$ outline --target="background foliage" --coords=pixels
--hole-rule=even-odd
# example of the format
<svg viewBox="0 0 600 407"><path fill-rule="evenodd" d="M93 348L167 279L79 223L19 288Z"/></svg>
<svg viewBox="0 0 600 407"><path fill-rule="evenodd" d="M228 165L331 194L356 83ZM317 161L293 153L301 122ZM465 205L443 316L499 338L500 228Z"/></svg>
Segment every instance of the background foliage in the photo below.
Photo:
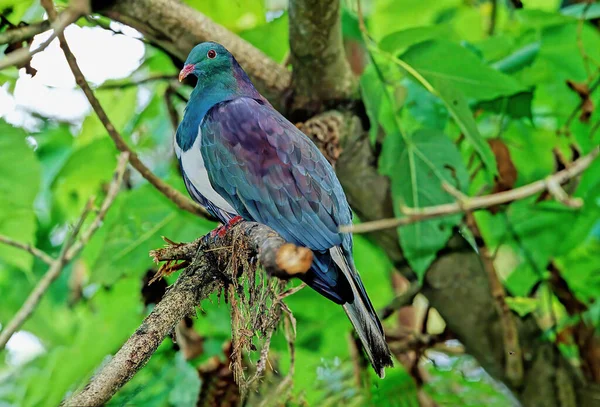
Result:
<svg viewBox="0 0 600 407"><path fill-rule="evenodd" d="M599 144L600 102L600 92L592 92L600 73L600 5L561 5L559 0L523 0L524 8L516 9L509 3L472 0L364 0L362 4L368 35L360 31L355 3L346 2L342 11L343 33L354 71L360 75L360 90L370 122L371 143L380 150L379 171L390 178L396 215L402 216L401 206L419 208L455 201L441 186L442 181L471 196L525 185L552 174ZM176 241L191 241L216 225L181 211L132 171L101 229L79 257L62 274L7 351L0 355L0 406L57 405L64 396L86 381L135 329L153 305L152 290L145 288L147 270L154 268L147 251L162 245L161 235ZM546 197L532 196L498 211L486 210L474 214L480 236L494 257L494 266L506 289L509 308L520 317L533 314L546 335L576 367L583 364L573 332L580 322L598 334L600 312L600 163L597 159L582 177L565 188L585 204L577 211ZM56 255L64 237L90 196L102 196L116 163L116 149L93 112L71 123L33 112L33 126L0 120L0 233ZM305 288L287 300L298 322L296 370L290 405L335 405L339 403L411 406L423 401L422 392L440 405L508 405L516 402L508 390L490 377L452 340L441 350L427 350L415 369L398 364L381 382L370 372L365 386L356 386L349 324L340 308ZM173 92L186 96L191 90L174 82L178 70L168 55L148 43L138 68L128 77L97 84L97 93L115 126L157 175L184 192L171 147L173 130L166 99L181 113L185 104ZM223 347L231 337L227 305L215 298L203 304L192 327L201 337L195 357L186 359L179 347L167 338L148 364L112 401L110 405L187 406L194 404L209 381L196 371L214 358L225 361ZM190 4L282 63L289 51L286 2L255 0L243 2L188 0ZM400 227L398 232L407 261L420 280L456 227L472 238L462 215L456 215ZM6 323L16 312L47 266L23 251L0 245L0 323ZM355 259L377 310L389 304L402 284L382 250L362 236L356 236ZM37 1L0 0L0 12L11 24L40 21L43 12ZM282 373L289 368L287 345L281 332L273 339L274 363ZM580 307L574 313L557 295L552 280L559 277ZM3 90L12 93L22 72L12 68L0 72ZM424 335L444 333L444 321L431 309ZM391 338L402 334L402 314L390 317L385 327ZM39 344L39 352L24 355L16 351L19 338ZM131 87L132 81L161 75L174 75L170 80L155 80ZM105 16L78 22L83 26L109 25ZM429 310L419 295L414 304L415 316ZM414 357L414 349L396 355Z"/></svg>

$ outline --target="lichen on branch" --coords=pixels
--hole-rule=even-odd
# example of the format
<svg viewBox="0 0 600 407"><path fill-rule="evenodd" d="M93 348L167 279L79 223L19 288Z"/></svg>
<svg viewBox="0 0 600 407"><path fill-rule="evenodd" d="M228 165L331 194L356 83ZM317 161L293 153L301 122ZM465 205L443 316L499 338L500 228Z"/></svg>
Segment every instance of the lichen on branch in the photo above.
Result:
<svg viewBox="0 0 600 407"><path fill-rule="evenodd" d="M165 295L139 327L109 362L99 371L83 389L64 402L64 406L94 406L104 404L144 366L161 343L184 317L195 315L195 308L210 295L226 288L239 296L230 296L228 300L242 298L254 309L245 315L240 315L241 308L231 305L236 318L250 318L231 325L235 327L248 326L262 331L263 342L261 356L256 370L258 374L243 382L248 386L259 377L265 365L264 355L268 354L268 341L279 320L280 312L276 306L286 296L279 281L257 280L267 285L267 290L248 290L241 298L239 294L240 282L236 280L243 276L248 282L256 285L253 275L257 272L255 258L259 261L269 276L290 277L287 271L292 270L297 274L301 263L306 273L312 263L312 253L307 248L296 248L294 257L288 254L287 261L277 263L278 253L288 243L269 227L253 222L241 222L234 226L223 236L201 238L186 244L168 243L167 247L152 251L151 256L157 261L185 261L189 263L177 280L168 290ZM255 317L258 313L267 314L262 318ZM281 303L278 307L286 311L285 305ZM264 302L263 306L255 307L259 302ZM240 351L245 348L243 344L238 346ZM270 304L272 309L264 310Z"/></svg>

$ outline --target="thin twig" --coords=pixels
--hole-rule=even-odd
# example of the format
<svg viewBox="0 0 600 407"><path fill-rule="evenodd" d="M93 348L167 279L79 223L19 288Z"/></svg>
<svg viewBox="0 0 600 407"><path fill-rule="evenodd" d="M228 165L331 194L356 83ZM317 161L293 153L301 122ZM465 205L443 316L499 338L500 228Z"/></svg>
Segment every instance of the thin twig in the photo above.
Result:
<svg viewBox="0 0 600 407"><path fill-rule="evenodd" d="M130 148L111 122L106 113L82 73L75 57L71 51L65 39L64 35L59 34L60 45L78 85L82 89L94 111L103 125L119 151L129 153L129 160L132 166L161 193L173 202L181 209L185 210L193 214L210 219L214 219L205 209L190 199L155 175L140 159L136 153Z"/></svg>
<svg viewBox="0 0 600 407"><path fill-rule="evenodd" d="M90 226L79 240L76 240L85 220L93 207L93 199L89 200L73 229L65 241L57 259L53 261L47 272L38 283L27 299L13 318L0 333L0 350L4 349L5 346L14 333L19 329L35 310L40 301L51 285L58 277L66 265L78 254L101 224L103 218L108 210L121 186L127 162L127 153L122 153L118 160L118 164L113 181L96 217Z"/></svg>
<svg viewBox="0 0 600 407"><path fill-rule="evenodd" d="M493 36L495 31L497 21L498 7L498 0L490 0L491 2L490 24L488 30L488 34L489 36Z"/></svg>
<svg viewBox="0 0 600 407"><path fill-rule="evenodd" d="M583 41L583 29L585 22L587 13L592 5L592 1L588 0L583 10L580 18L578 23L577 32L577 44L584 63L584 67L586 71L589 82L591 80L592 74L590 66L590 58L588 54L585 49Z"/></svg>
<svg viewBox="0 0 600 407"><path fill-rule="evenodd" d="M554 183L561 185L580 174L587 169L600 153L600 147L596 147L588 154L578 159L569 167L543 180L540 180L524 186L507 191L476 197L469 197L457 202L422 208L405 208L406 217L386 219L354 225L345 225L340 227L340 233L364 233L402 226L430 219L471 211L487 208L523 199L544 191L548 190L548 185Z"/></svg>
<svg viewBox="0 0 600 407"><path fill-rule="evenodd" d="M141 79L132 81L128 81L117 83L112 83L104 84L95 89L97 90L120 89L137 86L152 82L161 81L168 81L177 80L178 76L174 74L161 74L151 76Z"/></svg>
<svg viewBox="0 0 600 407"><path fill-rule="evenodd" d="M50 29L52 24L47 20L20 27L16 27L8 29L0 34L0 44L8 44L19 43L29 39L37 35Z"/></svg>
<svg viewBox="0 0 600 407"><path fill-rule="evenodd" d="M164 96L167 109L173 130L175 132L177 131L179 124L179 115L176 108L174 103L173 98L179 95L175 88L171 85L169 85L166 90Z"/></svg>
<svg viewBox="0 0 600 407"><path fill-rule="evenodd" d="M593 139L594 136L597 130L598 131L600 128L600 120L598 120L592 128L590 132L590 134L589 138L592 139Z"/></svg>
<svg viewBox="0 0 600 407"><path fill-rule="evenodd" d="M54 258L53 258L44 252L28 244L22 243L14 240L6 236L0 234L0 243L1 243L17 248L21 249L29 253L38 258L46 264L50 265L54 262Z"/></svg>
<svg viewBox="0 0 600 407"><path fill-rule="evenodd" d="M414 299L419 292L420 288L419 284L414 283L405 292L395 297L392 302L379 311L378 314L381 320L384 320L390 317L393 313L401 308L406 306L412 303Z"/></svg>
<svg viewBox="0 0 600 407"><path fill-rule="evenodd" d="M7 55L4 59L0 60L0 70L4 69L11 66L21 66L31 60L32 56L42 51L58 36L62 36L65 28L79 19L83 15L90 13L89 2L84 0L75 0L70 2L69 7L54 19L51 19L53 32L51 36L35 50L31 50L27 47L20 48Z"/></svg>
<svg viewBox="0 0 600 407"><path fill-rule="evenodd" d="M575 118L580 111L583 107L586 99L582 98L575 108L571 112L564 124L558 131L558 134L564 134L568 132L568 129ZM590 85L588 93L589 98L600 86L600 72L596 77L592 84Z"/></svg>

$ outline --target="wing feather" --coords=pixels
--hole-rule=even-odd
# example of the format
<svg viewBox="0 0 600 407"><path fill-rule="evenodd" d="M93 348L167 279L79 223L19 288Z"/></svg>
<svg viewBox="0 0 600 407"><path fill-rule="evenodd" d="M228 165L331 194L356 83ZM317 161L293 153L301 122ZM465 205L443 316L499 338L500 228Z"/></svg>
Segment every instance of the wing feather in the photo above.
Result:
<svg viewBox="0 0 600 407"><path fill-rule="evenodd" d="M305 135L271 107L253 99L240 98L217 105L209 111L202 125L203 136L201 149L212 186L240 213L249 213L254 220L269 225L289 241L321 252L337 245L348 245L350 241L338 233L338 225L350 223L351 215L341 187L331 167L315 146Z"/></svg>

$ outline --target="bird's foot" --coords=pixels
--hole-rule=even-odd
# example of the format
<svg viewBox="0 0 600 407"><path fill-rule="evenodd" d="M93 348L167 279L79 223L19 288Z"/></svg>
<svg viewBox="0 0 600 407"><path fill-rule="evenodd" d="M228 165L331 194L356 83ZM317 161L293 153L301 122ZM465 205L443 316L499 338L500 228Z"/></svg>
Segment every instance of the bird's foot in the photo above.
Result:
<svg viewBox="0 0 600 407"><path fill-rule="evenodd" d="M213 237L214 238L218 236L219 237L224 237L227 232L235 225L240 222L244 220L243 219L242 217L238 215L229 220L226 224L222 225L210 232L212 238Z"/></svg>
<svg viewBox="0 0 600 407"><path fill-rule="evenodd" d="M244 220L242 217L238 215L229 220L226 224L220 226L210 232L205 238L208 243L213 243L217 238L221 238L225 236L228 231L235 225Z"/></svg>

